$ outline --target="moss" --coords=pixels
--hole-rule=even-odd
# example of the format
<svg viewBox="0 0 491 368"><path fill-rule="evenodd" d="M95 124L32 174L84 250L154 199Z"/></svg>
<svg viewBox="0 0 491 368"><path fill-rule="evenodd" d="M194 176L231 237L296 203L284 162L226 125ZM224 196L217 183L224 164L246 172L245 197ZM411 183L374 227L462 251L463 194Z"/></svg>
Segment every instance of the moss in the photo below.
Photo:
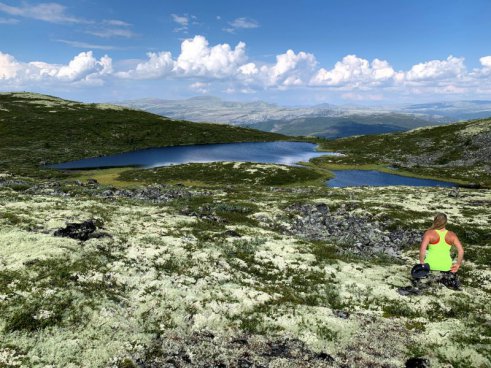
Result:
<svg viewBox="0 0 491 368"><path fill-rule="evenodd" d="M4 219L5 220L10 224L13 225L17 225L23 222L23 219L19 216L16 214L12 212L6 212L0 214L0 218Z"/></svg>
<svg viewBox="0 0 491 368"><path fill-rule="evenodd" d="M405 323L405 327L409 330L419 332L423 332L426 330L425 323L420 321L414 320L410 320L406 322Z"/></svg>
<svg viewBox="0 0 491 368"><path fill-rule="evenodd" d="M398 318L402 317L411 318L415 318L420 316L420 314L412 309L405 303L401 301L395 300L386 300L382 308L384 318L394 318L394 317Z"/></svg>
<svg viewBox="0 0 491 368"><path fill-rule="evenodd" d="M138 366L134 363L132 359L128 358L125 358L116 363L117 368L137 368Z"/></svg>
<svg viewBox="0 0 491 368"><path fill-rule="evenodd" d="M150 169L142 169L128 170L121 172L119 179L126 182L137 181L141 183L178 183L189 180L196 184L203 184L214 186L232 185L263 186L273 186L293 184L299 182L306 182L321 179L323 175L314 170L303 167L296 167L268 164L221 162L214 163L194 163Z"/></svg>
<svg viewBox="0 0 491 368"><path fill-rule="evenodd" d="M0 305L0 310L5 323L5 330L10 332L21 330L33 331L56 325L82 323L84 314L84 306L91 309L97 305L96 300L100 301L105 298L117 300L121 292L121 288L115 284L104 280L103 273L107 270L108 258L96 253L87 253L80 259L73 259L66 257L31 260L26 270L0 271L0 290L10 297ZM101 277L94 279L86 277L95 272L101 273ZM17 292L23 290L22 294Z"/></svg>

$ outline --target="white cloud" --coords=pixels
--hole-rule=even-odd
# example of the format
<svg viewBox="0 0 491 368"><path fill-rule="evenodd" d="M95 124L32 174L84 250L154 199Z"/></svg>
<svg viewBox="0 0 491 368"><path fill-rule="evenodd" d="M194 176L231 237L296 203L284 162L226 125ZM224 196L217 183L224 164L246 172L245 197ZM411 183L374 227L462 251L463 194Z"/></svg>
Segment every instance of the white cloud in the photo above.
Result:
<svg viewBox="0 0 491 368"><path fill-rule="evenodd" d="M228 27L223 28L223 31L230 33L235 33L236 30L243 29L252 29L257 28L260 26L258 22L256 20L244 17L239 17L241 18L237 18L230 22L228 22Z"/></svg>
<svg viewBox="0 0 491 368"><path fill-rule="evenodd" d="M431 97L451 95L466 98L491 98L491 56L484 56L479 59L481 67L467 70L463 58L451 56L445 59L422 62L403 70L396 70L387 60L375 59L371 61L354 55L347 55L330 67L321 67L313 54L303 51L288 50L284 53L277 55L273 62L268 62L248 59L245 43L241 42L234 46L226 43L211 45L205 37L198 35L182 41L180 53L174 57L169 51L149 52L144 60L119 60L113 69L112 60L108 55L97 59L91 51L81 52L66 64L53 64L40 61L23 62L8 54L0 52L0 79L3 90L12 86L31 86L100 85L109 80L115 82L119 79L133 79L132 85L137 85L136 80L180 80L186 83L188 89L203 93L210 91L226 91L230 93L251 93L264 90L314 90L318 93L332 93L345 99L379 100L385 96L407 98L418 95ZM111 47L61 39L57 41L76 47L85 47L94 49Z"/></svg>
<svg viewBox="0 0 491 368"><path fill-rule="evenodd" d="M85 42L69 40L59 39L54 41L58 42L63 43L73 47L75 48L88 49L112 50L116 50L121 48L115 46L109 45L102 45L89 43Z"/></svg>
<svg viewBox="0 0 491 368"><path fill-rule="evenodd" d="M0 1L0 11L15 16L19 16L54 23L90 23L89 21L66 14L66 7L57 3L42 3L34 5L24 2L23 1L21 6L10 6Z"/></svg>
<svg viewBox="0 0 491 368"><path fill-rule="evenodd" d="M259 71L256 65L254 65L256 64L251 62L243 65L238 68L238 71L244 75L249 76L257 74Z"/></svg>
<svg viewBox="0 0 491 368"><path fill-rule="evenodd" d="M164 51L157 53L147 53L148 59L137 64L135 68L116 74L122 78L145 79L161 78L168 76L184 78L189 77L204 77L212 79L232 77L246 69L240 69L245 63L247 58L245 52L245 43L239 42L233 49L228 43L220 44L210 47L208 42L205 37L198 35L191 39L184 40L181 45L181 52L175 60L170 52Z"/></svg>
<svg viewBox="0 0 491 368"><path fill-rule="evenodd" d="M406 74L405 79L409 81L420 81L442 79L456 77L458 77L464 74L466 69L464 63L464 58L458 58L450 56L445 60L432 60L414 65Z"/></svg>
<svg viewBox="0 0 491 368"><path fill-rule="evenodd" d="M220 44L210 47L205 37L197 35L192 39L184 40L181 45L181 52L177 59L174 70L177 75L198 76L205 76L215 78L225 77L236 73L237 69L246 61L245 48L245 43L239 42L233 50L229 44Z"/></svg>
<svg viewBox="0 0 491 368"><path fill-rule="evenodd" d="M276 56L276 63L272 65L263 65L260 69L264 82L268 86L296 86L304 84L313 72L317 62L314 55L302 51L297 54L292 50L287 50L287 52Z"/></svg>
<svg viewBox="0 0 491 368"><path fill-rule="evenodd" d="M197 24L196 19L198 18L197 17L193 15L183 14L184 15L171 14L172 20L179 26L174 29L174 32L182 32L187 33L190 24L193 20L193 24Z"/></svg>
<svg viewBox="0 0 491 368"><path fill-rule="evenodd" d="M174 68L175 63L170 52L163 52L155 53L151 52L147 54L148 60L138 63L135 68L127 71L117 73L117 77L118 76L122 78L137 79L154 79L158 78L163 77L170 74Z"/></svg>
<svg viewBox="0 0 491 368"><path fill-rule="evenodd" d="M82 52L76 56L65 65L56 64L52 64L40 61L34 61L26 63L17 61L13 56L6 54L0 52L0 79L2 79L11 85L26 85L30 86L34 83L43 83L47 84L56 83L86 84L90 85L103 83L103 77L112 73L112 59L106 55L97 60L94 56L91 50L87 52Z"/></svg>
<svg viewBox="0 0 491 368"><path fill-rule="evenodd" d="M89 34L102 38L112 38L116 37L125 38L132 38L136 36L136 35L132 30L125 28L99 28L101 29L89 30L85 33Z"/></svg>
<svg viewBox="0 0 491 368"><path fill-rule="evenodd" d="M102 57L100 60L95 59L91 51L88 52L83 52L76 56L66 65L60 67L56 73L56 77L62 80L73 81L83 79L92 74L97 74L102 75L112 73L112 60L107 56Z"/></svg>
<svg viewBox="0 0 491 368"><path fill-rule="evenodd" d="M487 69L491 69L491 56L483 56L485 57L481 57L479 60L482 66Z"/></svg>
<svg viewBox="0 0 491 368"><path fill-rule="evenodd" d="M131 24L127 22L120 20L114 19L110 19L108 20L104 20L103 23L111 26L122 27L127 27L131 26Z"/></svg>
<svg viewBox="0 0 491 368"><path fill-rule="evenodd" d="M244 17L239 17L241 18L237 18L231 22L229 22L230 26L235 29L247 29L258 28L259 24L256 20Z"/></svg>
<svg viewBox="0 0 491 368"><path fill-rule="evenodd" d="M0 80L4 80L11 79L15 78L17 75L17 73L21 68L20 64L17 62L13 56L0 52Z"/></svg>
<svg viewBox="0 0 491 368"><path fill-rule="evenodd" d="M208 93L209 90L208 89L209 83L200 82L196 82L192 84L191 83L190 88L193 90L200 93L204 94Z"/></svg>
<svg viewBox="0 0 491 368"><path fill-rule="evenodd" d="M185 15L180 16L176 14L171 14L171 16L173 19L173 21L181 26L186 27L189 25L189 18Z"/></svg>
<svg viewBox="0 0 491 368"><path fill-rule="evenodd" d="M327 70L323 67L315 74L311 80L311 85L326 86L332 86L370 84L379 84L384 81L400 78L400 74L396 73L390 64L384 60L375 59L370 63L367 59L360 58L355 55L347 55L342 60L337 62L332 70Z"/></svg>

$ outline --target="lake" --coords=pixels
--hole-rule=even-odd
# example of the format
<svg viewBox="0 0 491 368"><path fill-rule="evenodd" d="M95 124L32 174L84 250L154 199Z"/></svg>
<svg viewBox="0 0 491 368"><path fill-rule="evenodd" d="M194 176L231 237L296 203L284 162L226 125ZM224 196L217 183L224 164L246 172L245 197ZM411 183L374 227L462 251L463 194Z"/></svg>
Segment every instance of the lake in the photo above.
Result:
<svg viewBox="0 0 491 368"><path fill-rule="evenodd" d="M271 163L293 165L301 161L308 161L312 158L324 155L336 155L336 153L315 151L316 145L311 143L278 141L276 142L258 142L214 144L178 146L146 149L107 156L86 159L50 165L51 168L62 169L88 169L131 166L149 168L188 163L199 163L223 161L235 161L248 162Z"/></svg>
<svg viewBox="0 0 491 368"><path fill-rule="evenodd" d="M257 142L193 145L145 149L129 152L50 165L51 168L62 169L88 169L132 166L136 167L149 168L189 163L201 163L223 161L270 163L294 165L301 161L306 162L312 158L324 155L336 155L338 153L315 151L317 145L305 142L294 142L278 141L276 142ZM456 184L441 181L408 177L369 170L336 170L334 178L327 181L326 185L330 187L367 186L389 186L396 185L419 186L435 186L452 187Z"/></svg>
<svg viewBox="0 0 491 368"><path fill-rule="evenodd" d="M457 184L435 180L415 178L369 170L334 170L335 177L327 181L327 186L332 187L369 186L392 186L396 185L415 186L430 186L455 187Z"/></svg>

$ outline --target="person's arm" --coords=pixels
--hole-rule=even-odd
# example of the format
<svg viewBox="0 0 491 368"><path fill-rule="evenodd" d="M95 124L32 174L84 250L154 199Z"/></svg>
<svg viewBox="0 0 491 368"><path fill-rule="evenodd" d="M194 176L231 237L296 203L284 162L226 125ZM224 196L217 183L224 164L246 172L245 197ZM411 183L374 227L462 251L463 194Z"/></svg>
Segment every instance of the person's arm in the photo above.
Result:
<svg viewBox="0 0 491 368"><path fill-rule="evenodd" d="M454 235L453 245L457 248L458 254L457 261L456 263L452 265L451 270L453 273L457 272L460 267L462 263L464 254L464 250L462 245L460 241L457 236L458 235Z"/></svg>
<svg viewBox="0 0 491 368"><path fill-rule="evenodd" d="M428 232L427 230L423 236L422 241L420 246L419 257L420 264L424 264L425 263L425 259L426 251L428 245L430 241L430 238L429 231Z"/></svg>

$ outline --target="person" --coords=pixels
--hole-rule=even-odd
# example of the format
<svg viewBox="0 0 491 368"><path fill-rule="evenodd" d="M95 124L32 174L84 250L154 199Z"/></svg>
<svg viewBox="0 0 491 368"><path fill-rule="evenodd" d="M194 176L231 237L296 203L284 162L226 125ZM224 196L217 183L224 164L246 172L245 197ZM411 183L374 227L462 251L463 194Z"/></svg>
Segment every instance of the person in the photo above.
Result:
<svg viewBox="0 0 491 368"><path fill-rule="evenodd" d="M420 264L428 264L431 271L437 271L450 272L454 274L458 271L462 264L464 253L463 247L459 239L455 233L446 229L447 221L447 216L443 213L438 213L434 218L432 226L424 233L420 247L419 258ZM456 263L453 263L450 252L452 246L456 246L458 255Z"/></svg>

